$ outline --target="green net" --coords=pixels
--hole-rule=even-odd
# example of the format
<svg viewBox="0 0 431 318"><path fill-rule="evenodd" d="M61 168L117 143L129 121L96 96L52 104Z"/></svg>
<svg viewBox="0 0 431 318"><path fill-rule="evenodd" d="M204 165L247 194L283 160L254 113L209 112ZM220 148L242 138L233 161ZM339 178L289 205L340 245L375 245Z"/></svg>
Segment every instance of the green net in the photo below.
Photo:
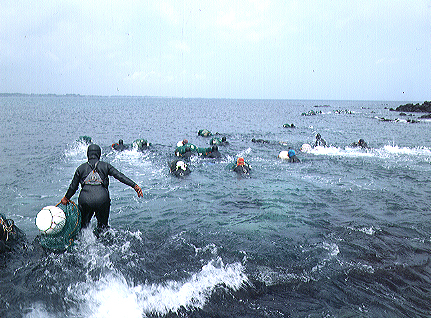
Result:
<svg viewBox="0 0 431 318"><path fill-rule="evenodd" d="M198 147L196 151L197 151L198 155L207 155L212 152L212 147L208 147L202 148L204 147Z"/></svg>
<svg viewBox="0 0 431 318"><path fill-rule="evenodd" d="M133 140L132 147L134 147L140 149L144 149L150 146L151 146L151 142L150 144L146 139L138 139L134 141Z"/></svg>
<svg viewBox="0 0 431 318"><path fill-rule="evenodd" d="M81 142L83 142L89 144L93 143L92 142L92 141L91 137L87 136L83 135L85 136L79 136L78 140L76 141Z"/></svg>
<svg viewBox="0 0 431 318"><path fill-rule="evenodd" d="M66 205L61 204L57 204L64 212L66 216L66 222L62 230L58 233L50 235L46 234L41 234L39 238L40 243L44 248L55 251L64 251L72 245L74 240L78 234L81 228L81 213L77 205L71 200L70 203Z"/></svg>
<svg viewBox="0 0 431 318"><path fill-rule="evenodd" d="M209 144L212 145L218 145L222 143L222 139L220 138L213 138L211 139Z"/></svg>
<svg viewBox="0 0 431 318"><path fill-rule="evenodd" d="M207 137L212 136L212 134L209 130L205 129L202 129L198 131L198 135L200 136Z"/></svg>
<svg viewBox="0 0 431 318"><path fill-rule="evenodd" d="M176 148L175 153L177 153L181 155L185 153L187 148L190 148L191 152L196 152L198 149L198 147L193 144L187 143L187 144Z"/></svg>

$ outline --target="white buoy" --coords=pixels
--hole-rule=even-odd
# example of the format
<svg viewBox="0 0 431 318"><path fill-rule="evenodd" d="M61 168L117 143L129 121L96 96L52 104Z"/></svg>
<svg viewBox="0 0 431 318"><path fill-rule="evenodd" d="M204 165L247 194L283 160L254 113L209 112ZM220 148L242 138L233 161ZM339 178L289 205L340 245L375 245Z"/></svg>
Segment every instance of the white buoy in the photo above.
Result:
<svg viewBox="0 0 431 318"><path fill-rule="evenodd" d="M278 158L285 159L289 159L288 152L289 151L281 151L278 156Z"/></svg>
<svg viewBox="0 0 431 318"><path fill-rule="evenodd" d="M178 161L176 164L176 168L177 170L179 169L183 169L181 170L186 171L187 167L186 163L182 161Z"/></svg>
<svg viewBox="0 0 431 318"><path fill-rule="evenodd" d="M36 221L36 225L39 229L39 230L45 234L50 235L58 233L62 230L66 222L66 216L64 212L61 208L54 206L46 206L37 214Z"/></svg>
<svg viewBox="0 0 431 318"><path fill-rule="evenodd" d="M312 148L311 145L307 144L303 144L300 150L301 150L301 152L307 153L311 152Z"/></svg>

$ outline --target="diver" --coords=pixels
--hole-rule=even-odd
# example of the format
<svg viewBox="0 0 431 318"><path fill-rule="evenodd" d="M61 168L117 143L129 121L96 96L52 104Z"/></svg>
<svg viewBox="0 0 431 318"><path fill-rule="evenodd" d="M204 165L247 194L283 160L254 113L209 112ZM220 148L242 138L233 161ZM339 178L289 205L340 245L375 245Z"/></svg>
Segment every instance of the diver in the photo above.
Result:
<svg viewBox="0 0 431 318"><path fill-rule="evenodd" d="M196 152L198 148L197 146L191 143L189 143L187 139L185 139L183 140L178 142L177 145L175 152L176 155L179 156L177 153L181 154L185 152L186 148L190 148L188 149L192 152Z"/></svg>
<svg viewBox="0 0 431 318"><path fill-rule="evenodd" d="M232 170L239 174L249 174L251 169L250 165L249 164L245 162L243 157L239 157L236 164L233 168Z"/></svg>
<svg viewBox="0 0 431 318"><path fill-rule="evenodd" d="M125 145L124 144L122 139L120 139L118 143L116 143L112 144L112 147L114 150L121 151L125 150L129 148L129 146Z"/></svg>
<svg viewBox="0 0 431 318"><path fill-rule="evenodd" d="M359 141L357 142L352 143L350 146L353 147L360 147L364 149L370 149L370 148L366 142L365 143L364 139L359 139Z"/></svg>
<svg viewBox="0 0 431 318"><path fill-rule="evenodd" d="M109 176L112 176L119 181L133 188L139 197L143 197L142 189L133 181L127 177L110 164L106 162L100 161L101 153L101 149L97 144L93 144L88 147L87 152L88 161L80 165L76 170L73 178L65 195L61 200L62 205L67 205L72 197L75 193L81 184L81 189L78 200L78 206L82 214L81 228L86 228L90 223L91 219L95 214L97 221L97 231L102 230L109 227L108 223L110 208L110 197L108 189L109 183Z"/></svg>
<svg viewBox="0 0 431 318"><path fill-rule="evenodd" d="M262 139L258 139L252 138L252 139L251 141L255 143L270 143L270 141Z"/></svg>
<svg viewBox="0 0 431 318"><path fill-rule="evenodd" d="M4 215L0 214L0 254L5 252L9 252L13 250L19 246L20 248L21 246L25 247L24 240L25 242L25 235L14 223L13 219L7 219Z"/></svg>
<svg viewBox="0 0 431 318"><path fill-rule="evenodd" d="M288 152L288 156L289 160L287 160L291 163L297 163L301 162L299 158L297 158L295 151L296 150L291 149L290 148Z"/></svg>
<svg viewBox="0 0 431 318"><path fill-rule="evenodd" d="M212 135L212 134L209 130L205 129L202 129L198 131L198 136L207 137L213 136Z"/></svg>
<svg viewBox="0 0 431 318"><path fill-rule="evenodd" d="M190 174L192 172L191 171L188 166L185 162L179 159L177 159L170 163L170 171L174 176L178 177L182 177Z"/></svg>
<svg viewBox="0 0 431 318"><path fill-rule="evenodd" d="M319 133L317 133L316 136L316 140L314 145L315 147L319 146L326 147L327 145L326 141L323 139Z"/></svg>
<svg viewBox="0 0 431 318"><path fill-rule="evenodd" d="M88 145L92 143L92 141L91 137L87 136L83 135L85 136L79 136L79 139L76 141L84 143Z"/></svg>
<svg viewBox="0 0 431 318"><path fill-rule="evenodd" d="M184 139L182 140L177 143L177 147L186 146L184 145L188 144L188 140L186 139Z"/></svg>
<svg viewBox="0 0 431 318"><path fill-rule="evenodd" d="M229 145L229 143L224 135L221 139L219 138L212 138L210 141L210 145Z"/></svg>
<svg viewBox="0 0 431 318"><path fill-rule="evenodd" d="M137 139L132 143L132 147L135 148L140 151L146 150L150 145L151 147L151 143L150 143L145 139Z"/></svg>
<svg viewBox="0 0 431 318"><path fill-rule="evenodd" d="M213 145L211 148L210 152L202 156L202 157L207 158L221 158L222 156L218 149L218 147L217 145Z"/></svg>
<svg viewBox="0 0 431 318"><path fill-rule="evenodd" d="M177 147L177 148L174 153L176 157L181 157L184 159L185 159L189 160L190 158L193 154L190 147L187 145L183 145L185 146Z"/></svg>

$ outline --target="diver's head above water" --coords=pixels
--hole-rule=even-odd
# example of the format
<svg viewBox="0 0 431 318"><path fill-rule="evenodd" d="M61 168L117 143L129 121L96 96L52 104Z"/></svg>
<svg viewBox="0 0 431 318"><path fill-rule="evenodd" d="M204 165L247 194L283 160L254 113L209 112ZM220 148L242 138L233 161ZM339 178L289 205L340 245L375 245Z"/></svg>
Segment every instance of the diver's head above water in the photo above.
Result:
<svg viewBox="0 0 431 318"><path fill-rule="evenodd" d="M87 152L87 156L88 160L92 159L96 159L99 160L101 156L101 149L98 145L94 144L92 144L88 146Z"/></svg>

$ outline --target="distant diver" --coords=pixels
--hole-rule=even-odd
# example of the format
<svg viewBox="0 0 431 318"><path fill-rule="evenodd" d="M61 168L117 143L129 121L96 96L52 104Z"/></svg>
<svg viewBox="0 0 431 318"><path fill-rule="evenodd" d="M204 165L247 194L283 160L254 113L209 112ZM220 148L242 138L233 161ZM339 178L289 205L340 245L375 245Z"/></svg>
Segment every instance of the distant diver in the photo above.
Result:
<svg viewBox="0 0 431 318"><path fill-rule="evenodd" d="M116 143L112 144L112 148L117 151L121 151L125 150L129 148L129 146L125 145L124 144L122 139L120 139L118 143Z"/></svg>
<svg viewBox="0 0 431 318"><path fill-rule="evenodd" d="M203 157L208 158L221 158L222 156L218 149L218 147L217 145L213 145L210 150L208 154L203 155Z"/></svg>
<svg viewBox="0 0 431 318"><path fill-rule="evenodd" d="M92 141L91 137L87 136L83 135L85 136L79 136L78 140L76 141L84 143L88 145L92 143Z"/></svg>
<svg viewBox="0 0 431 318"><path fill-rule="evenodd" d="M132 143L132 147L135 148L140 151L146 150L147 148L151 146L151 142L150 144L146 139L137 139Z"/></svg>
<svg viewBox="0 0 431 318"><path fill-rule="evenodd" d="M222 138L212 138L210 141L210 145L229 145L229 143L224 135Z"/></svg>
<svg viewBox="0 0 431 318"><path fill-rule="evenodd" d="M209 130L205 129L202 129L198 131L198 136L207 137L213 136L212 135L212 134Z"/></svg>
<svg viewBox="0 0 431 318"><path fill-rule="evenodd" d="M296 150L290 149L288 152L288 158L290 159L288 159L290 163L297 163L301 162L299 158L297 158L295 151Z"/></svg>
<svg viewBox="0 0 431 318"><path fill-rule="evenodd" d="M297 163L301 162L299 158L298 159L294 150L289 148L289 150L287 151L281 151L278 156L279 158L287 160L292 163Z"/></svg>
<svg viewBox="0 0 431 318"><path fill-rule="evenodd" d="M183 140L178 142L177 145L177 149L176 147L175 153L179 152L180 153L184 152L187 147L191 149L189 150L192 152L196 152L198 148L198 147L191 143L189 143L187 139L185 139Z"/></svg>
<svg viewBox="0 0 431 318"><path fill-rule="evenodd" d="M315 147L319 146L326 147L327 145L326 141L321 137L320 133L317 133L316 136L316 140L314 145Z"/></svg>
<svg viewBox="0 0 431 318"><path fill-rule="evenodd" d="M196 150L197 155L201 156L201 157L205 158L211 153L212 149L212 147L198 147Z"/></svg>
<svg viewBox="0 0 431 318"><path fill-rule="evenodd" d="M251 141L255 143L270 143L270 141L262 139L258 139L252 138L252 139Z"/></svg>
<svg viewBox="0 0 431 318"><path fill-rule="evenodd" d="M189 143L188 142L185 138L181 143L183 145L177 147L174 152L175 156L184 158L185 159L189 159L193 154L193 152L196 152L198 148L194 145ZM178 146L180 143L180 142L177 144Z"/></svg>
<svg viewBox="0 0 431 318"><path fill-rule="evenodd" d="M175 159L177 160L172 161L170 165L170 171L174 176L178 177L182 177L190 174L192 172L191 171L188 166L185 162L179 159Z"/></svg>
<svg viewBox="0 0 431 318"><path fill-rule="evenodd" d="M14 223L13 219L7 219L4 215L0 213L0 254L5 252L9 252L15 250L16 248L25 246L25 235Z"/></svg>
<svg viewBox="0 0 431 318"><path fill-rule="evenodd" d="M237 160L236 165L234 165L232 170L239 174L249 174L251 169L250 165L249 164L245 162L243 157L239 157Z"/></svg>
<svg viewBox="0 0 431 318"><path fill-rule="evenodd" d="M365 143L364 139L359 139L359 141L357 142L352 143L350 146L353 147L360 147L364 149L370 149L370 148L366 142Z"/></svg>

